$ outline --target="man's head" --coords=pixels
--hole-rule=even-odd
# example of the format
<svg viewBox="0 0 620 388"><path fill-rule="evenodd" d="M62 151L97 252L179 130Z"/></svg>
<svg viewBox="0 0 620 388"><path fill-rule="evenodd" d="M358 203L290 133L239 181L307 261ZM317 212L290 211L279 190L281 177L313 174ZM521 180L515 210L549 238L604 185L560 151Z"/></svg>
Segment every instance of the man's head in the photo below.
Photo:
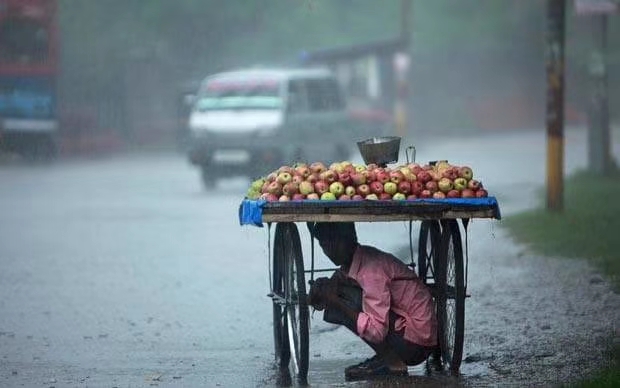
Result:
<svg viewBox="0 0 620 388"><path fill-rule="evenodd" d="M318 241L323 251L328 258L337 265L349 265L351 261L356 248L358 244L356 232L354 223L350 222L324 222L322 223L308 223L308 227L311 233Z"/></svg>

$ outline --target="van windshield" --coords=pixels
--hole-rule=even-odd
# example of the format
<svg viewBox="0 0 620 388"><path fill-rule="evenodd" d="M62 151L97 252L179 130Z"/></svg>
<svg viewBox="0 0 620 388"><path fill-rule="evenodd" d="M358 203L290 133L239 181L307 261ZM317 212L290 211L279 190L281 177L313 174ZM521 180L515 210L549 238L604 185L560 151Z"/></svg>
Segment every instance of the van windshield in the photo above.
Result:
<svg viewBox="0 0 620 388"><path fill-rule="evenodd" d="M195 108L200 111L219 110L242 109L278 109L283 106L283 102L280 92L280 86L278 81L274 80L214 80L207 82L201 89L196 104Z"/></svg>

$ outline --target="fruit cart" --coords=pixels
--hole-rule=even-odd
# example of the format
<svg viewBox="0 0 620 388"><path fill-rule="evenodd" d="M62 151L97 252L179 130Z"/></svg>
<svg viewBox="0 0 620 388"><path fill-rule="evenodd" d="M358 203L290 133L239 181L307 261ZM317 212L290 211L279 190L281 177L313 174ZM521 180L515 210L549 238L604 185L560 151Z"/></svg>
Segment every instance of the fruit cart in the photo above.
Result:
<svg viewBox="0 0 620 388"><path fill-rule="evenodd" d="M402 200L362 200L333 201L315 200L291 201L272 201L244 199L239 208L239 218L242 225L269 226L269 255L270 296L273 303L273 331L276 362L282 367L292 366L297 378L306 382L309 360L309 309L307 303L306 275L312 281L316 272L326 271L315 267L313 237L311 237L311 261L308 269L304 261L297 223L313 222L406 222L409 226L409 244L411 256L411 266L430 289L434 298L437 311L440 352L435 357L441 367L453 373L458 373L462 359L464 332L465 300L467 296L467 227L470 219L500 219L500 212L497 200L493 197L478 198L459 198ZM274 224L275 230L271 249L271 228ZM416 256L413 240L418 237Z"/></svg>

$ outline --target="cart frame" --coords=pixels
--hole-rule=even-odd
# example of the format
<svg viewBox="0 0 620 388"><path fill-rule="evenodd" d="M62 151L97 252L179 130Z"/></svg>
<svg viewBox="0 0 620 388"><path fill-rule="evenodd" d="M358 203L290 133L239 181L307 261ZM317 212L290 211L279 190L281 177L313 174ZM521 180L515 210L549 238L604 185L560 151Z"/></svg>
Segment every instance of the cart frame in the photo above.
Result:
<svg viewBox="0 0 620 388"><path fill-rule="evenodd" d="M272 259L269 264L271 289L269 295L272 299L274 344L276 362L282 367L288 367L292 360L294 372L298 380L306 383L309 365L309 311L307 300L305 273L309 273L312 281L315 272L326 271L314 268L314 246L312 242L312 257L310 270L305 269L299 234L296 223L301 222L377 222L408 221L412 270L416 267L413 257L413 221L421 222L418 234L417 274L430 289L435 301L438 323L438 334L439 350L434 354L435 368L458 374L463 354L464 326L468 258L467 249L467 226L471 218L501 219L498 203L494 197L479 199L461 199L397 201L321 201L269 202L244 201L240 208L240 223L276 224ZM248 205L260 212L260 221L244 221L242 215ZM466 233L463 239L461 229Z"/></svg>

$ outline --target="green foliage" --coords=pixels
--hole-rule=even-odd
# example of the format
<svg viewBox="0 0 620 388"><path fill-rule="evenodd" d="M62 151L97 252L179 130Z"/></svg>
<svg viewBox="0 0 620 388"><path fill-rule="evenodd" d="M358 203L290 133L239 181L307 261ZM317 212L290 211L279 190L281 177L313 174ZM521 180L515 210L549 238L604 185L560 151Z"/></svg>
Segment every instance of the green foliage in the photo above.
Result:
<svg viewBox="0 0 620 388"><path fill-rule="evenodd" d="M620 202L616 201L620 187L620 178L617 174L612 177L601 177L591 174L579 173L567 181L565 187L565 210L561 213L554 213L541 209L534 210L508 217L503 222L519 241L526 243L535 251L547 255L590 259L607 275L620 287L620 240L617 235L620 228Z"/></svg>

